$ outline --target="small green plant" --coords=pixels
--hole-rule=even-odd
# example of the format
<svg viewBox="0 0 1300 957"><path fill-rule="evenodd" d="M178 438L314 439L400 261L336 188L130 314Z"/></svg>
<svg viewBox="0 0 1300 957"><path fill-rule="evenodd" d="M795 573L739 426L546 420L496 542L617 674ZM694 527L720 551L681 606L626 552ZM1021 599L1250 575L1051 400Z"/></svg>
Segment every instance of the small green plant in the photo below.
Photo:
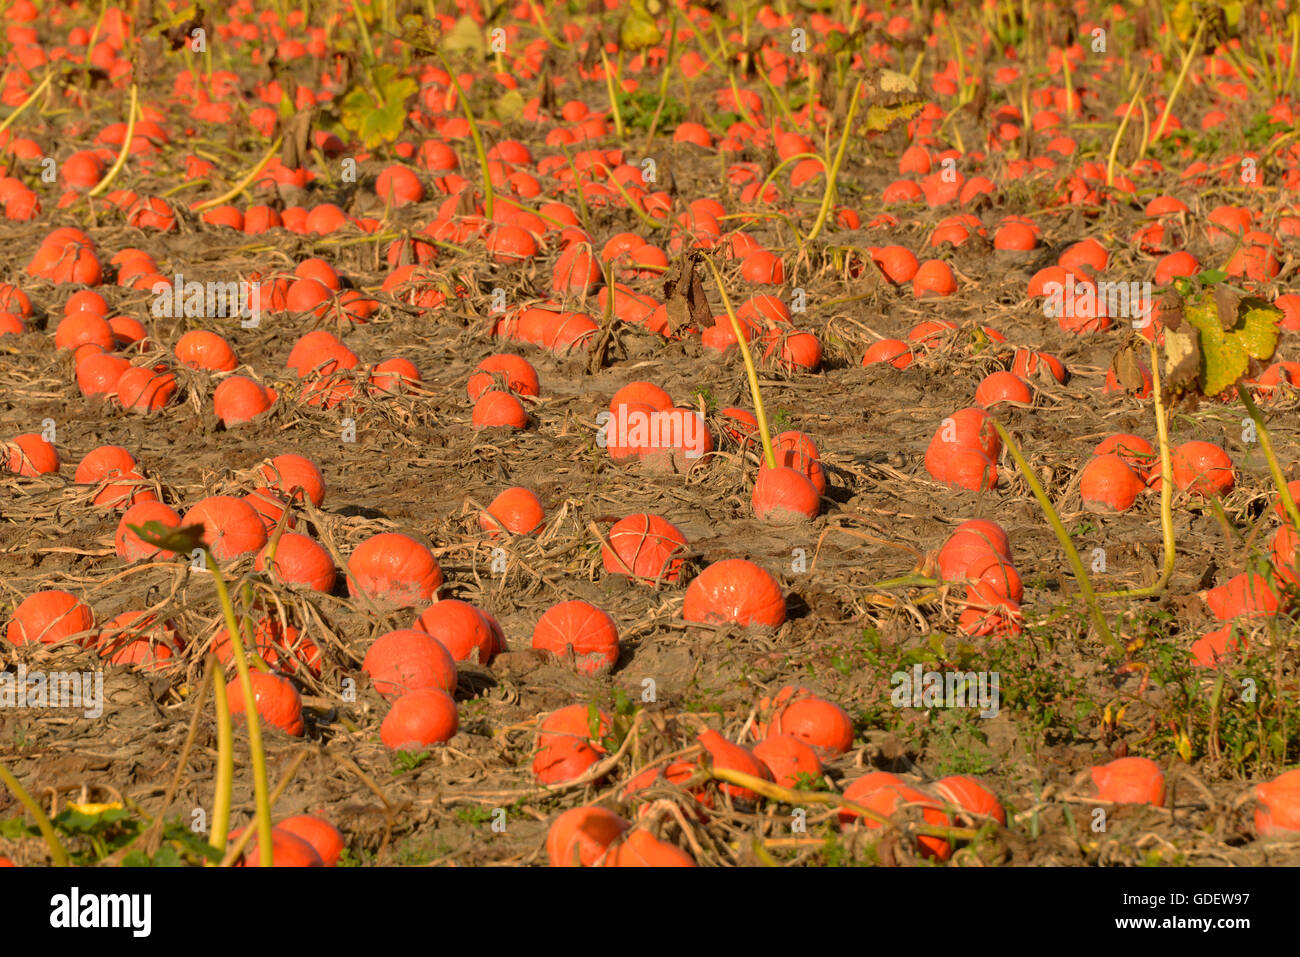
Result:
<svg viewBox="0 0 1300 957"><path fill-rule="evenodd" d="M398 751L393 756L393 768L391 772L392 776L398 776L416 769L432 756L432 752L427 750L418 752Z"/></svg>
<svg viewBox="0 0 1300 957"><path fill-rule="evenodd" d="M808 772L799 772L795 778L794 789L804 791L828 791L829 789L823 776L819 775L814 775Z"/></svg>
<svg viewBox="0 0 1300 957"><path fill-rule="evenodd" d="M631 93L621 92L617 94L617 100L624 127L631 129L649 130L655 121L655 111L659 104L658 90L650 88L641 88ZM686 107L678 100L666 98L659 113L658 122L660 126L671 128L676 127L686 118Z"/></svg>
<svg viewBox="0 0 1300 957"><path fill-rule="evenodd" d="M91 866L132 845L147 831L149 824L125 807L114 805L68 805L50 820L51 826L67 848L69 863L75 866ZM220 861L221 854L207 842L203 835L193 831L178 818L166 822L161 835L162 843L152 855L139 848L128 851L121 859L122 867L180 867ZM20 817L0 822L0 835L11 840L40 836L41 828L27 825Z"/></svg>
<svg viewBox="0 0 1300 957"><path fill-rule="evenodd" d="M483 806L458 807L455 812L457 817L469 824L477 826L491 821L493 817L493 809Z"/></svg>

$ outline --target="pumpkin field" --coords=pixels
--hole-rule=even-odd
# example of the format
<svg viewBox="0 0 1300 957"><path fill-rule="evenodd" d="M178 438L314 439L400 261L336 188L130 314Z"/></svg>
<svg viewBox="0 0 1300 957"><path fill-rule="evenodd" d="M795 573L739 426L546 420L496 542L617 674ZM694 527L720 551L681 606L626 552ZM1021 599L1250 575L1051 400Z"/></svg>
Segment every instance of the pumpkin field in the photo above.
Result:
<svg viewBox="0 0 1300 957"><path fill-rule="evenodd" d="M0 54L0 866L1265 866L1300 862L1300 4L997 0L274 0L207 5L171 0L3 0Z"/></svg>

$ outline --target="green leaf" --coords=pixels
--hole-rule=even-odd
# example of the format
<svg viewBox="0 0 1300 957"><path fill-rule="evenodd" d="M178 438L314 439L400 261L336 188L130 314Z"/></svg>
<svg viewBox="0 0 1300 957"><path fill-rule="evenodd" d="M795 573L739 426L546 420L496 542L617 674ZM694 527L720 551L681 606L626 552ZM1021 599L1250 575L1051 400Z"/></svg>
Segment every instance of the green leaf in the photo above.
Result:
<svg viewBox="0 0 1300 957"><path fill-rule="evenodd" d="M1185 305L1184 317L1197 330L1202 362L1200 380L1201 391L1205 396L1213 397L1233 387L1248 371L1251 359L1265 361L1273 356L1278 340L1278 325L1282 317L1282 311L1262 300L1252 297L1243 298L1238 304L1236 323L1227 330L1223 328L1214 297L1204 294L1197 303Z"/></svg>
<svg viewBox="0 0 1300 957"><path fill-rule="evenodd" d="M930 659L931 652L926 648L922 647L908 649L900 658L900 665L908 666L927 663Z"/></svg>
<svg viewBox="0 0 1300 957"><path fill-rule="evenodd" d="M205 528L202 524L198 524L174 528L154 519L141 525L128 525L129 529L145 543L164 551L188 555L195 549L204 546L203 537Z"/></svg>
<svg viewBox="0 0 1300 957"><path fill-rule="evenodd" d="M67 808L54 818L52 822L68 832L92 832L108 826L130 816L128 811L123 808L113 808L94 814L87 814L71 808Z"/></svg>
<svg viewBox="0 0 1300 957"><path fill-rule="evenodd" d="M1195 276L1202 286L1211 286L1226 281L1229 275L1223 270L1214 269L1203 271Z"/></svg>
<svg viewBox="0 0 1300 957"><path fill-rule="evenodd" d="M486 55L486 45L482 32L476 22L468 15L459 19L450 31L443 36L440 46L443 51L447 53L468 52L481 59Z"/></svg>
<svg viewBox="0 0 1300 957"><path fill-rule="evenodd" d="M0 821L0 837L12 840L16 840L27 837L40 835L39 829L27 825L22 818L18 817Z"/></svg>

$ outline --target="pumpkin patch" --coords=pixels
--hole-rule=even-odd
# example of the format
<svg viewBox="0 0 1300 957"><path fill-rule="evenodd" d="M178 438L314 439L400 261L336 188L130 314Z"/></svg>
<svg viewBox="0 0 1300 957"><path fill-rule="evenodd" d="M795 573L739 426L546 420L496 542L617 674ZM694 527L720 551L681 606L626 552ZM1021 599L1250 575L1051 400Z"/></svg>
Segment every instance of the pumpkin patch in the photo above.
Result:
<svg viewBox="0 0 1300 957"><path fill-rule="evenodd" d="M1300 824L1300 430L1300 146L1294 133L1300 18L1293 4L820 2L352 0L279 4L10 0L0 13L0 864L303 866L377 865L1098 867L1293 863Z"/></svg>

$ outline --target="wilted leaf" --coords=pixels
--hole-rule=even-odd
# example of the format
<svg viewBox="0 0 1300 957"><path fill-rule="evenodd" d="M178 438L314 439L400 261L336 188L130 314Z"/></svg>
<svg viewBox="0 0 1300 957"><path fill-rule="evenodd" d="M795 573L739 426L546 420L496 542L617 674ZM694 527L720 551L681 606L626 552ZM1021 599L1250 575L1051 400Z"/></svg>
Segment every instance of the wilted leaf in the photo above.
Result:
<svg viewBox="0 0 1300 957"><path fill-rule="evenodd" d="M1146 388L1146 380L1143 367L1136 352L1131 345L1126 345L1116 352L1112 359L1111 367L1116 379L1125 391L1131 393L1140 393Z"/></svg>
<svg viewBox="0 0 1300 957"><path fill-rule="evenodd" d="M1195 28L1197 15L1196 10L1191 0L1177 0L1167 12L1167 21L1172 24L1179 39L1183 42L1188 42ZM1170 6L1167 1L1166 6Z"/></svg>
<svg viewBox="0 0 1300 957"><path fill-rule="evenodd" d="M280 159L283 166L289 169L296 169L302 167L310 154L312 125L314 108L309 107L295 113L281 124L283 139Z"/></svg>
<svg viewBox="0 0 1300 957"><path fill-rule="evenodd" d="M882 69L880 76L880 88L883 93L896 93L901 92L914 93L918 92L917 84L908 75L888 69Z"/></svg>
<svg viewBox="0 0 1300 957"><path fill-rule="evenodd" d="M1160 328L1177 331L1182 325L1184 312L1183 299L1176 290L1170 289L1165 292L1157 303L1154 316L1154 320Z"/></svg>
<svg viewBox="0 0 1300 957"><path fill-rule="evenodd" d="M698 272L699 253L685 251L664 275L663 288L665 299L665 308L671 333L676 334L680 329L692 324L701 329L712 317L702 280Z"/></svg>
<svg viewBox="0 0 1300 957"><path fill-rule="evenodd" d="M1164 338L1164 367L1162 375L1162 397L1167 404L1186 393L1198 391L1201 374L1202 362L1198 336L1193 327L1185 326L1180 331L1165 327Z"/></svg>
<svg viewBox="0 0 1300 957"><path fill-rule="evenodd" d="M1218 284L1213 287L1214 300L1219 321L1223 331L1231 330L1236 326L1238 318L1238 308L1242 295L1226 285Z"/></svg>
<svg viewBox="0 0 1300 957"><path fill-rule="evenodd" d="M654 46L662 40L663 34L639 0L631 0L628 11L619 25L619 45L622 50L631 52Z"/></svg>

